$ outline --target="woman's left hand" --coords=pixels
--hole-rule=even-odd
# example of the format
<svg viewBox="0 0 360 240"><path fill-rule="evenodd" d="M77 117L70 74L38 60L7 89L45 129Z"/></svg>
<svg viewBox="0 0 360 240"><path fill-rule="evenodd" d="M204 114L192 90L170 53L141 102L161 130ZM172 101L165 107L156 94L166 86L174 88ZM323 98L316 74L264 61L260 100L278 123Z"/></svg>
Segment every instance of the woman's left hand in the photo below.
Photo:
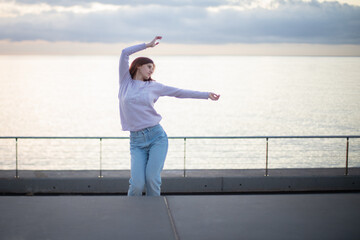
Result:
<svg viewBox="0 0 360 240"><path fill-rule="evenodd" d="M154 47L160 43L156 41L159 40L163 39L162 38L162 36L156 36L152 41L146 44L147 49L149 47Z"/></svg>
<svg viewBox="0 0 360 240"><path fill-rule="evenodd" d="M221 97L219 96L221 95L217 94L210 92L209 94L209 98L214 101L216 101Z"/></svg>

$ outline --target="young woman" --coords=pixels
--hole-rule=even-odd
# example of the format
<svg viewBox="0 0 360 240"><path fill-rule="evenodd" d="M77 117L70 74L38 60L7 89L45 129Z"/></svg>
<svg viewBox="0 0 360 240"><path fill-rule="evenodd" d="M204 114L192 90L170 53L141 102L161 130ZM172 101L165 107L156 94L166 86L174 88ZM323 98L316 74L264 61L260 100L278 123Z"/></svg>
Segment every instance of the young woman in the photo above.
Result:
<svg viewBox="0 0 360 240"><path fill-rule="evenodd" d="M131 174L128 196L141 196L145 188L147 196L160 196L161 172L163 168L168 149L168 139L166 134L162 127L159 123L162 117L154 110L154 105L160 96L171 96L179 98L190 98L218 100L220 95L209 92L201 92L176 88L164 85L153 80L151 76L155 69L155 65L151 59L143 57L136 58L129 67L129 56L134 53L150 47L155 47L162 37L157 36L150 42L129 47L122 50L119 66L119 79L120 87L118 96L122 129L125 131L130 131Z"/></svg>

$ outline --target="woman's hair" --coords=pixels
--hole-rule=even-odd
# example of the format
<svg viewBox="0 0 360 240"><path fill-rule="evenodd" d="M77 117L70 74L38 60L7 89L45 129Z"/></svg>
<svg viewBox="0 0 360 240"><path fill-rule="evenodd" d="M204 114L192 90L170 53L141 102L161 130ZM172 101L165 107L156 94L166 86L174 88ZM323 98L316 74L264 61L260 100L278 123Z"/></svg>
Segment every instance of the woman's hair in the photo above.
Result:
<svg viewBox="0 0 360 240"><path fill-rule="evenodd" d="M135 59L134 59L129 69L130 74L132 79L134 79L135 75L137 71L137 68L140 67L145 64L152 63L154 66L155 69L155 65L154 63L150 58L144 57L139 57ZM149 79L145 79L144 81L155 81L150 77Z"/></svg>

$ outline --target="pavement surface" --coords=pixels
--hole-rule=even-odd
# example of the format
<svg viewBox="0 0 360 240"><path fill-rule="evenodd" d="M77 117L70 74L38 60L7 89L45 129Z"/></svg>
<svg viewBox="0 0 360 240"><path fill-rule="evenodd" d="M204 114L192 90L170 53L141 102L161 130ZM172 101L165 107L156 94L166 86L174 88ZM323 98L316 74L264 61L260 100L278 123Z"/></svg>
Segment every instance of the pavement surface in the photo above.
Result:
<svg viewBox="0 0 360 240"><path fill-rule="evenodd" d="M97 196L0 196L0 239L88 239L154 239L158 240L185 239L207 240L216 239L341 239L360 239L360 193L264 194L214 195L193 195L153 197Z"/></svg>

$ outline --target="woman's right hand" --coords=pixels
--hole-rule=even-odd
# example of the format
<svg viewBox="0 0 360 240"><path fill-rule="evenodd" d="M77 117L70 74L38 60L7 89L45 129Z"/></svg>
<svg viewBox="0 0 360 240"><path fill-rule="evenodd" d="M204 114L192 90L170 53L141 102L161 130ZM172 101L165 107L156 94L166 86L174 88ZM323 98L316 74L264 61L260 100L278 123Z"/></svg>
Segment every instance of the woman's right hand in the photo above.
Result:
<svg viewBox="0 0 360 240"><path fill-rule="evenodd" d="M210 92L209 94L209 98L214 101L216 101L221 97L219 96L221 95L217 94Z"/></svg>
<svg viewBox="0 0 360 240"><path fill-rule="evenodd" d="M160 43L155 41L163 39L162 38L162 36L156 36L152 41L146 44L147 49L149 47L154 47Z"/></svg>

